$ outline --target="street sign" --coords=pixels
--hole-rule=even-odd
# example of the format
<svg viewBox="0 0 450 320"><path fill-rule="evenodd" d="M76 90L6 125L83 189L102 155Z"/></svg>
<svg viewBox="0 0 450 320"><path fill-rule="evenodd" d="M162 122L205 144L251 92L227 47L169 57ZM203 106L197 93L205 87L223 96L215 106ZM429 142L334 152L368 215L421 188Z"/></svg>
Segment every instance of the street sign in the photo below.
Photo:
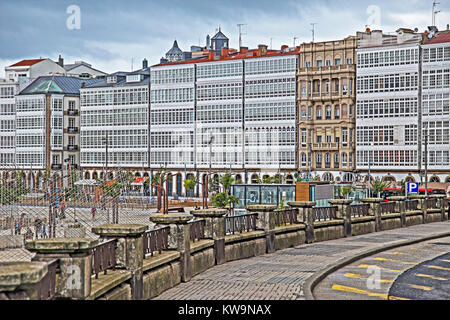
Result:
<svg viewBox="0 0 450 320"><path fill-rule="evenodd" d="M407 186L408 194L418 194L419 192L419 184L417 183L408 183Z"/></svg>

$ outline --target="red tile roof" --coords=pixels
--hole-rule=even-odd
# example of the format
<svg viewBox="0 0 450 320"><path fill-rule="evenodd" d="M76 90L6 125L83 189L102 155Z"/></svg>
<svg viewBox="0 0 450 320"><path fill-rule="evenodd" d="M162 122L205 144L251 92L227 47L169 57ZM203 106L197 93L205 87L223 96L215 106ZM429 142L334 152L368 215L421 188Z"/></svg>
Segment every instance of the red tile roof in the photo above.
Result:
<svg viewBox="0 0 450 320"><path fill-rule="evenodd" d="M208 56L196 59L167 63L155 65L156 66L164 66L177 65L198 63L215 62L234 60L248 59L257 58L263 58L279 56L294 55L298 55L300 52L300 46L297 46L294 51L284 52L280 52L280 50L267 50L266 55L260 56L258 54L258 49L245 50L241 52L237 52L233 49L229 49L229 53L225 56L221 56L221 57L217 59L213 58L212 59Z"/></svg>
<svg viewBox="0 0 450 320"><path fill-rule="evenodd" d="M10 66L10 67L27 66L31 66L44 60L46 59L32 59L30 60L23 60L17 63Z"/></svg>
<svg viewBox="0 0 450 320"><path fill-rule="evenodd" d="M450 32L442 32L426 43L427 44L434 44L445 43L450 42Z"/></svg>

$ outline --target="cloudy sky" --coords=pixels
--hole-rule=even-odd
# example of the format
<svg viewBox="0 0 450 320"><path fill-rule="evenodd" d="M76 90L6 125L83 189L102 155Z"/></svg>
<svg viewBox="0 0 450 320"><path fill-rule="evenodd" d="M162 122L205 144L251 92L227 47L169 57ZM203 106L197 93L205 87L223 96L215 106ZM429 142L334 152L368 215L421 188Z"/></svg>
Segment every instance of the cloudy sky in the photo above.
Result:
<svg viewBox="0 0 450 320"><path fill-rule="evenodd" d="M292 46L296 37L296 44L312 41L311 23L318 23L315 27L316 41L339 39L365 29L366 25L391 33L400 27L418 28L423 32L432 20L432 0L358 0L317 0L313 1L295 0L164 0L38 0L0 0L0 77L4 76L4 67L23 59L46 57L56 60L60 53L68 64L76 60L83 60L106 72L130 71L134 60L134 69L139 69L143 58L147 58L150 64L157 64L176 38L182 50L188 51L191 45L205 45L206 34L213 35L219 26L230 39L230 47L238 48L238 24L243 22L243 45L254 48L259 44L267 44L275 49L284 44ZM435 22L439 29L445 29L450 20L450 0L440 0L439 11ZM68 10L72 4L80 8L79 20ZM69 19L69 26L75 26L79 22L79 29L69 28L67 24Z"/></svg>

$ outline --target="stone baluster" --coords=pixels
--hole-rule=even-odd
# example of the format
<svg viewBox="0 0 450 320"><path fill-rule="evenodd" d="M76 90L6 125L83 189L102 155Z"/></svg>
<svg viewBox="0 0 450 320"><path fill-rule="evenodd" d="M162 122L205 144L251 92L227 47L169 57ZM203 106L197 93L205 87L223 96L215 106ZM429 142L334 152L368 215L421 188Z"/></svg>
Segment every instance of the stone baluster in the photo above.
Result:
<svg viewBox="0 0 450 320"><path fill-rule="evenodd" d="M201 219L205 220L205 238L214 240L214 249L216 264L219 265L225 263L225 237L226 233L225 226L225 217L228 211L224 209L206 209L204 210L200 210L192 211L191 214L197 219Z"/></svg>
<svg viewBox="0 0 450 320"><path fill-rule="evenodd" d="M169 215L158 214L150 217L150 221L156 224L156 228L170 226L170 231L168 239L168 250L177 250L180 254L181 274L181 282L188 282L191 278L190 245L190 225L187 223L192 220L193 216L189 214L167 214Z"/></svg>
<svg viewBox="0 0 450 320"><path fill-rule="evenodd" d="M246 208L249 213L258 213L257 225L257 229L264 230L266 234L266 252L271 253L275 252L275 231L274 231L276 223L275 218L275 211L277 207L274 205L251 205Z"/></svg>
<svg viewBox="0 0 450 320"><path fill-rule="evenodd" d="M142 300L143 276L143 269L144 249L143 234L149 228L144 225L103 225L92 228L92 232L100 236L101 240L106 241L112 239L117 239L116 246L116 269L125 269L131 272L131 278L130 282L131 288L131 296L132 300Z"/></svg>
<svg viewBox="0 0 450 320"><path fill-rule="evenodd" d="M58 239L43 239L26 242L26 249L36 254L32 261L49 262L58 259L60 272L56 285L55 297L63 299L84 300L90 295L91 291L92 257L92 249L98 245L99 241L95 239L71 238L62 238Z"/></svg>

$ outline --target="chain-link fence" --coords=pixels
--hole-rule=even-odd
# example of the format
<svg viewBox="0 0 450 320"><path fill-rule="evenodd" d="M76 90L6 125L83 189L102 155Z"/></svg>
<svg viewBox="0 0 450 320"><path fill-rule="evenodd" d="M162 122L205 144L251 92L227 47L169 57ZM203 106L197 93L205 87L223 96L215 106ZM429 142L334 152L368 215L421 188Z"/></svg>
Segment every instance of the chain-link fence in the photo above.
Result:
<svg viewBox="0 0 450 320"><path fill-rule="evenodd" d="M148 186L143 183L135 183L135 177L130 172L122 171L116 174L114 179L107 180L95 179L83 180L76 172L63 174L63 171L37 174L19 170L12 170L6 174L2 174L0 188L0 261L14 261L31 259L32 254L24 249L24 243L28 240L47 238L78 237L98 238L91 232L92 227L104 224L139 224L150 225L149 216L156 211L156 198L149 196Z"/></svg>

